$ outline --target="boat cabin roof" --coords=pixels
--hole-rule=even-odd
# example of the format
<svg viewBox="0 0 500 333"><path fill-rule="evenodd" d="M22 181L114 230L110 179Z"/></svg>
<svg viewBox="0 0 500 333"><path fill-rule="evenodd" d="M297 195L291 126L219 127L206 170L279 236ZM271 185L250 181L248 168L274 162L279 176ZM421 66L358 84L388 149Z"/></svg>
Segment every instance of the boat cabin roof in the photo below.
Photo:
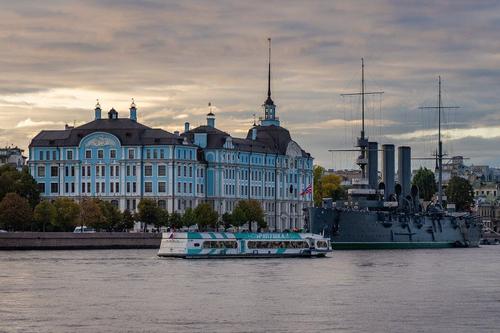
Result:
<svg viewBox="0 0 500 333"><path fill-rule="evenodd" d="M230 239L238 239L261 240L299 240L308 238L323 239L324 237L310 233L295 233L297 232L281 233L276 232L270 233L262 233L240 232L233 233L225 232L169 232L164 233L163 238L180 239L208 239L206 240L215 239L219 240Z"/></svg>

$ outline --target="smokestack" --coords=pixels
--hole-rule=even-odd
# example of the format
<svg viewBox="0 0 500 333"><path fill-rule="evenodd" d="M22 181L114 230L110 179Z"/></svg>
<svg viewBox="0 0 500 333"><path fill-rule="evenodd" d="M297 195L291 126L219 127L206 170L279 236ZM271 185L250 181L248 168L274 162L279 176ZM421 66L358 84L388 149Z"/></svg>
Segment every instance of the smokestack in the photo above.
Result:
<svg viewBox="0 0 500 333"><path fill-rule="evenodd" d="M411 180L411 148L407 146L399 146L398 149L398 181L402 188L402 195L405 197L410 194Z"/></svg>
<svg viewBox="0 0 500 333"><path fill-rule="evenodd" d="M378 187L378 143L376 142L369 142L368 145L368 179L370 188L375 189L379 188Z"/></svg>
<svg viewBox="0 0 500 333"><path fill-rule="evenodd" d="M393 144L385 144L381 146L383 151L382 156L382 181L385 183L384 198L387 201L390 196L394 193L395 179L395 148Z"/></svg>

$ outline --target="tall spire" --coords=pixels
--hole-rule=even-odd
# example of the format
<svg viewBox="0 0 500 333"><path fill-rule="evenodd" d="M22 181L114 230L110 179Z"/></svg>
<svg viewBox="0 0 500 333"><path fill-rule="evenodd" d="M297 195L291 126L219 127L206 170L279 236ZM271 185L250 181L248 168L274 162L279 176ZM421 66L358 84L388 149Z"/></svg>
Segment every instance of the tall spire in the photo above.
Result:
<svg viewBox="0 0 500 333"><path fill-rule="evenodd" d="M268 86L267 99L265 103L267 105L274 105L274 103L271 98L271 38L268 38L268 82Z"/></svg>

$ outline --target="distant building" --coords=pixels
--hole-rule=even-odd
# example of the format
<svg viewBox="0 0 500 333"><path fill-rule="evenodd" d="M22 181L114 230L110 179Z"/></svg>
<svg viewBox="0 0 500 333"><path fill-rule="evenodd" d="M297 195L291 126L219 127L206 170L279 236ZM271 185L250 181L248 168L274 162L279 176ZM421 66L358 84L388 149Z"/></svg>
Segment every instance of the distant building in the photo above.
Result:
<svg viewBox="0 0 500 333"><path fill-rule="evenodd" d="M21 149L17 147L7 147L3 148L0 148L0 166L3 165L10 165L15 167L16 169L21 170L22 168L26 163L26 158L27 157L23 156L24 150Z"/></svg>
<svg viewBox="0 0 500 333"><path fill-rule="evenodd" d="M361 177L361 170L359 169L351 169L337 170L329 169L324 173L327 174L333 174L338 176L341 177L341 185L346 186L351 186L352 184L353 179L360 179Z"/></svg>

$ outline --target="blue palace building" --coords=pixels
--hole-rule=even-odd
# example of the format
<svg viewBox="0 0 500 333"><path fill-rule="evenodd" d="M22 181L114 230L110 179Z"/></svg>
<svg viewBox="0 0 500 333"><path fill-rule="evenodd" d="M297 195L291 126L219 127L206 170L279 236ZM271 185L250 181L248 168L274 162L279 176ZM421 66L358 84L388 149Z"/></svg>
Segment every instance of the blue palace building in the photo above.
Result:
<svg viewBox="0 0 500 333"><path fill-rule="evenodd" d="M68 197L77 200L87 197L93 197L109 201L122 210L128 209L134 211L142 198L151 198L170 212L182 212L189 207L193 208L200 203L208 201L220 215L226 212L231 212L239 200L254 199L262 203L269 229L277 231L304 227L304 208L312 205L313 158L292 139L288 130L282 127L276 113L276 107L271 97L269 65L268 96L263 106L264 116L249 129L246 138L237 138L217 128L215 114L209 111L206 124L193 129L186 122L183 133L171 133L159 128L152 128L138 122L136 105L132 102L128 117L120 117L116 109L111 109L104 118L99 102L95 108L95 117L93 121L77 127L66 126L64 130L43 130L33 138L29 146L29 169L38 184L43 198L50 200L59 197Z"/></svg>

